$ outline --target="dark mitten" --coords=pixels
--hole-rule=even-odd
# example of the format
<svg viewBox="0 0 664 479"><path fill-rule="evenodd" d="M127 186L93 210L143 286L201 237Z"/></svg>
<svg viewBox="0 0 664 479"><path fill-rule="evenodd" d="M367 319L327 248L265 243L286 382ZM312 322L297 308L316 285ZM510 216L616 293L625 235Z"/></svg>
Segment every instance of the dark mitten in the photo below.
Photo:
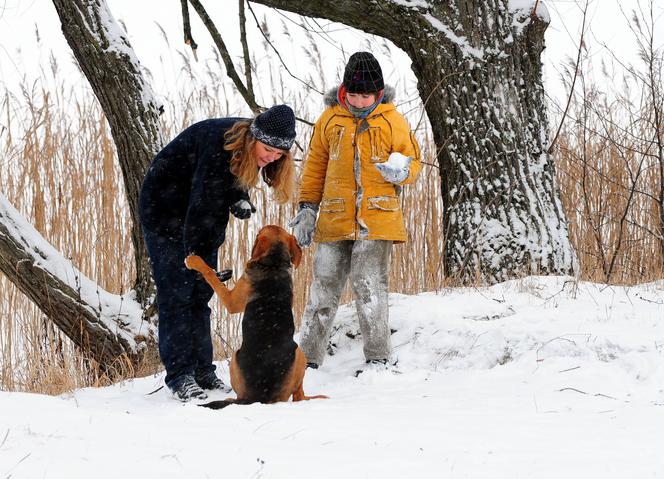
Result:
<svg viewBox="0 0 664 479"><path fill-rule="evenodd" d="M236 202L230 206L230 211L233 215L239 219L248 219L251 215L251 214L257 212L255 207L249 200L243 199Z"/></svg>

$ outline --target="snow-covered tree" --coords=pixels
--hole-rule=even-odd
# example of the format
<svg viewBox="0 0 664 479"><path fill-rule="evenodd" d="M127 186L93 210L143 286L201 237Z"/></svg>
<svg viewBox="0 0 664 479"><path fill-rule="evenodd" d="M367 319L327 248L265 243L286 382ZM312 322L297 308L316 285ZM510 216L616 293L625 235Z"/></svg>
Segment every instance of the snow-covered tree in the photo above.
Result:
<svg viewBox="0 0 664 479"><path fill-rule="evenodd" d="M494 282L529 273L571 273L577 260L568 238L567 225L555 181L553 161L548 154L547 116L543 90L541 57L549 15L542 0L450 0L381 0L373 1L351 0L253 0L258 3L304 15L329 19L388 39L408 54L418 81L418 88L431 124L438 153L444 209L446 275L457 275L463 281L474 281L477 277Z"/></svg>
<svg viewBox="0 0 664 479"><path fill-rule="evenodd" d="M446 273L471 282L479 276L490 283L531 272L570 273L575 268L575 256L568 239L567 227L556 186L552 160L546 151L548 140L540 56L544 47L544 32L549 22L545 6L540 0L453 0L445 2L432 0L335 0L253 0L261 4L305 15L336 21L388 39L409 54L437 145L444 210ZM137 358L142 344L150 347L153 334L151 301L153 289L137 211L139 189L147 166L162 144L157 123L160 108L140 70L140 66L122 29L116 24L104 0L53 0L62 24L62 30L105 113L116 145L131 215L137 277L130 309L121 298L112 298L85 280L74 267L36 237L2 196L0 206L0 267L70 338L105 364L124 354Z"/></svg>
<svg viewBox="0 0 664 479"><path fill-rule="evenodd" d="M118 154L133 225L132 238L135 255L136 278L133 291L123 296L110 294L86 277L66 258L52 247L25 221L4 196L0 195L0 268L21 291L33 300L45 315L85 353L107 367L119 360L139 361L144 353L155 346L156 334L154 322L154 292L149 263L138 219L138 194L146 169L162 143L157 122L159 106L141 72L139 63L122 29L117 23L103 0L52 0L62 23L62 31L103 109L110 126Z"/></svg>

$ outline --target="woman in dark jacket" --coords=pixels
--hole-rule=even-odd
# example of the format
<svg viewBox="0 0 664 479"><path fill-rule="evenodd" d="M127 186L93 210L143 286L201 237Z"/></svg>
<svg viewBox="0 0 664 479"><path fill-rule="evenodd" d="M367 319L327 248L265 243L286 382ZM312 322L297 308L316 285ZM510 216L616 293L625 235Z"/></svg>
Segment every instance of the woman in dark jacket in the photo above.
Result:
<svg viewBox="0 0 664 479"><path fill-rule="evenodd" d="M198 254L210 265L217 265L217 249L223 244L230 212L239 219L247 219L255 210L249 199L248 190L257 184L260 175L268 186L272 187L276 200L281 203L288 201L293 193L294 166L290 150L295 138L295 118L292 109L285 105L276 105L253 119L231 118L205 120L188 127L158 153L149 167L140 192L139 208L141 221L157 290L157 303L159 314L159 353L166 370L166 384L178 398L185 401L192 398L206 399L205 389L231 390L216 376L213 363L209 302L213 291L195 272L186 268L184 261L189 254Z"/></svg>

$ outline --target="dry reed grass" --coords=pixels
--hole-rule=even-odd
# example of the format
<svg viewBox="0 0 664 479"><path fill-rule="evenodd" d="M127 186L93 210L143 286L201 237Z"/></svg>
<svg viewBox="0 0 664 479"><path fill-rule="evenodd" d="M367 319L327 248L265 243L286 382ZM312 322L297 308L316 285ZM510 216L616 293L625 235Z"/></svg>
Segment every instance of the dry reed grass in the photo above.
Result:
<svg viewBox="0 0 664 479"><path fill-rule="evenodd" d="M649 35L644 35L649 18L644 18L633 31L640 42L639 65L626 65L620 60L613 61L610 67L604 64L598 80L594 81L595 73L587 57L583 60L579 83L571 100L569 112L556 149L556 163L563 204L569 221L571 239L579 256L581 278L605 283L632 284L661 279L664 266L664 86L662 74L664 63L664 49L656 50Z"/></svg>
<svg viewBox="0 0 664 479"><path fill-rule="evenodd" d="M6 90L0 104L0 189L9 200L35 227L38 231L88 276L95 279L104 289L119 294L128 293L134 272L125 197L112 139L102 112L92 94L84 87L76 89L57 76L57 64L50 71L31 83L25 82L19 95ZM25 297L4 277L0 277L0 389L56 394L82 387L108 384L111 380L103 370L80 355L74 346L47 321L33 303ZM410 293L438 288L442 281L441 271L433 267L419 268L425 255L435 259L441 249L440 227L436 219L441 206L437 190L437 174L429 170L417 187L409 189L404 199L410 225L422 224L422 212L427 211L426 224L432 225L432 234L409 227L413 242L395 248L392 284L398 292ZM202 118L239 115L240 111L227 80L218 73L224 71L220 63L209 65L204 80L196 78L186 56L182 55L183 86L176 97L163 99L166 113L161 120L164 138L171 138L188 125ZM251 192L259 213L251 222L231 219L226 241L220 252L219 267L232 267L240 275L258 229L265 224L285 225L294 215L296 204L278 206L263 187ZM274 68L263 88L270 93L265 103L288 102L302 117L315 119L320 110L309 111L310 93L303 89L287 93L281 68ZM212 313L216 356L223 359L240 344L240 315L230 316L217 304ZM295 273L294 311L298 321L304 307L311 271L313 248L306 251L302 265ZM160 368L158 358L149 358L139 371L120 363L120 377L153 373ZM319 53L312 47L306 52L313 69L323 79ZM298 143L306 145L309 139L306 133Z"/></svg>
<svg viewBox="0 0 664 479"><path fill-rule="evenodd" d="M72 88L56 75L25 84L19 97L6 90L0 104L0 188L4 195L55 247L71 258L80 270L111 292L122 294L131 286L133 264L126 202L113 144L103 115L89 90ZM658 247L657 216L647 192L653 193L660 183L653 165L634 152L643 147L637 143L638 131L627 131L610 125L621 124L620 112L607 107L600 116L586 119L590 123L569 122L563 131L556 156L563 203L570 219L570 234L580 256L581 278L629 284L662 277L662 257ZM82 358L74 346L47 322L37 308L4 278L0 276L0 389L56 394L86 386L108 385L109 379L99 367ZM443 233L437 168L426 165L416 185L406 188L403 197L409 241L394 248L390 281L391 291L409 294L437 290L447 286L442 267ZM194 76L186 55L182 55L183 86L175 97L164 99L166 113L162 119L163 138L171 138L186 126L201 118L237 115L240 110L219 62L208 66L205 81ZM242 271L257 230L264 224L286 224L295 212L295 203L278 207L262 187L251 193L259 214L250 221L231 220L219 260L220 268L233 267L236 278ZM275 66L257 94L267 103L288 102L300 116L314 120L320 111L310 111L309 92L303 88L286 92L283 70ZM217 358L224 358L239 345L240 335L239 315L228 316L217 304L213 311L213 335ZM311 278L312 249L307 250L301 267L295 272L294 314L299 322ZM435 148L425 125L418 130L426 163L435 164ZM319 89L325 90L319 53L313 46L305 50L313 72L319 73ZM423 110L419 99L400 106L413 124L418 124ZM139 370L123 369L125 377L154 373L160 366L157 358L150 358ZM417 98L417 94L401 85L401 98ZM636 184L640 193L637 199L628 195ZM299 143L306 146L309 137L305 132ZM583 113L582 104L577 104L576 119ZM342 301L351 298L348 289Z"/></svg>

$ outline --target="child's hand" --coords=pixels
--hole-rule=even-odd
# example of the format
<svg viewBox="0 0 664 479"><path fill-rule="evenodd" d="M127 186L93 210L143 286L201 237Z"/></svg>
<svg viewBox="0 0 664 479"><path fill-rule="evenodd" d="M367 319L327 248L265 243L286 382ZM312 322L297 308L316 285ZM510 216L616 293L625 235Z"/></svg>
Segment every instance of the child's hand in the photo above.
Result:
<svg viewBox="0 0 664 479"><path fill-rule="evenodd" d="M293 228L293 234L301 247L306 247L311 244L313 237L318 209L319 206L311 203L301 202L299 208L297 215L289 222L288 226Z"/></svg>
<svg viewBox="0 0 664 479"><path fill-rule="evenodd" d="M374 164L386 181L396 184L400 183L407 179L409 174L410 165L412 158L397 152L392 152L385 163Z"/></svg>

